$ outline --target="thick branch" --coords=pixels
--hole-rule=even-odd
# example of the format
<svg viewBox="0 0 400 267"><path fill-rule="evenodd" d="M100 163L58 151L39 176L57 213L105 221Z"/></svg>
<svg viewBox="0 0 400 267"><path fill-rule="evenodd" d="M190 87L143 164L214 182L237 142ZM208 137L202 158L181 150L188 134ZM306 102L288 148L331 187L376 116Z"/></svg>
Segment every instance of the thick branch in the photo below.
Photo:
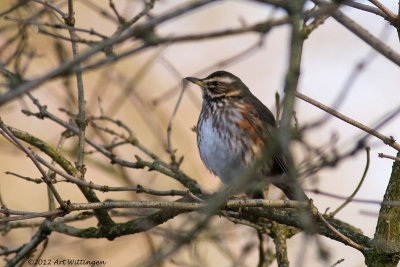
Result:
<svg viewBox="0 0 400 267"><path fill-rule="evenodd" d="M304 215L297 210L273 208L249 208L248 211L243 213L244 217L252 221L256 221L258 217L266 218L281 224L283 224L301 229L305 229L300 216ZM336 229L342 234L354 242L361 246L355 248L358 249L361 247L366 247L369 245L370 239L369 237L363 235L360 230L346 223L336 219L325 219L330 225ZM319 220L314 220L312 225L315 232L342 243L346 244L343 239L334 232L323 222Z"/></svg>
<svg viewBox="0 0 400 267"><path fill-rule="evenodd" d="M185 210L175 209L164 209L160 211L148 216L142 218L138 218L124 223L118 223L113 226L106 231L103 231L97 228L91 227L92 228L81 229L66 225L62 223L55 222L46 220L42 223L50 230L72 236L83 238L106 238L110 240L114 239L121 236L133 234L147 231L161 224L162 224L180 214L186 212Z"/></svg>
<svg viewBox="0 0 400 267"><path fill-rule="evenodd" d="M397 266L400 259L400 207L398 206L382 205L381 207L374 237L374 241L375 249L366 254L366 262L368 266ZM400 162L394 160L391 176L384 197L383 201L400 201ZM396 156L400 157L400 151Z"/></svg>

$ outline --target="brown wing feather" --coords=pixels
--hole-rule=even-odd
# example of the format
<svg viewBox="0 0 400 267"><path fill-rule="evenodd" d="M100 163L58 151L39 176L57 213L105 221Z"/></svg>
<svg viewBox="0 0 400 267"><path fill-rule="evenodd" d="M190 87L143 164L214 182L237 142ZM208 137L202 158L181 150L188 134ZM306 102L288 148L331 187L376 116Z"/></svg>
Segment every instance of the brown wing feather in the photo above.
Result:
<svg viewBox="0 0 400 267"><path fill-rule="evenodd" d="M258 136L263 140L266 146L271 145L271 137L276 129L276 125L274 116L270 110L260 101L253 95L249 95L248 99L244 99L246 103L249 103L247 112L248 114L246 119L252 124L256 131ZM276 152L272 155L274 160L273 165L268 167L272 168L271 169L271 174L274 175L282 173L287 172L287 168L286 161L283 154L278 152L278 148L276 146Z"/></svg>

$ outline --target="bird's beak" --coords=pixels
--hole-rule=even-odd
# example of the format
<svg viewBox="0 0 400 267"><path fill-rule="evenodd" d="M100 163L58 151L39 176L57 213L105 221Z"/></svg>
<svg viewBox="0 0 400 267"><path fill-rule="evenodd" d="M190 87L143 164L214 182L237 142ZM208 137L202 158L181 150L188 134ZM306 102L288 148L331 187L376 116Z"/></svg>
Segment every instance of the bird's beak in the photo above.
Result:
<svg viewBox="0 0 400 267"><path fill-rule="evenodd" d="M184 78L184 79L193 83L201 87L204 87L205 85L205 83L200 79L193 77L188 77Z"/></svg>

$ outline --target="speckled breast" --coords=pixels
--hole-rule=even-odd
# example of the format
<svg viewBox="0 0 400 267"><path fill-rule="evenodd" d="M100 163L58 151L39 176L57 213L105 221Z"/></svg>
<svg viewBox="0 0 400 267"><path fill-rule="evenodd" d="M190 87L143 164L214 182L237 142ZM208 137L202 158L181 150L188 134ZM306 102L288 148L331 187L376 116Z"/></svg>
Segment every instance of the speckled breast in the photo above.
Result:
<svg viewBox="0 0 400 267"><path fill-rule="evenodd" d="M250 124L244 118L242 114L244 108L238 103L230 104L226 101L223 100L204 103L197 126L197 141L201 159L207 168L221 179L226 184L230 184L232 179L239 176L243 170L244 170L250 165L261 150L260 141L248 128Z"/></svg>

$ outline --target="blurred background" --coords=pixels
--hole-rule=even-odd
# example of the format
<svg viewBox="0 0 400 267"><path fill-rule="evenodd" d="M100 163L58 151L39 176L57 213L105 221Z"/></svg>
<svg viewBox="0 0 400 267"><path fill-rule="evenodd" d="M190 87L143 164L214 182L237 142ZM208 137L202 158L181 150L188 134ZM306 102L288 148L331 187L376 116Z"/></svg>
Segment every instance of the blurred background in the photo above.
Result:
<svg viewBox="0 0 400 267"><path fill-rule="evenodd" d="M288 60L289 26L277 26L262 38L255 32L220 38L163 45L145 50L116 62L85 73L83 77L88 115L97 116L104 114L122 121L132 129L140 143L167 161L169 157L166 148L168 123L182 88L181 79L188 76L204 77L216 70L223 69L237 75L265 105L275 113L275 92L282 94ZM398 87L400 80L399 67L380 55L337 22L330 18L317 28L305 42L298 91L331 107L344 91L345 95L337 107L340 112L362 123L372 127L382 121L388 113L399 108ZM165 262L164 266L256 266L258 259L256 231L249 227L237 225L223 218L215 217L197 241ZM86 240L53 233L42 259L84 259L105 260L108 266L132 266L150 254L153 248L164 241L167 233L173 234L175 228L184 220L177 218L147 233L119 237L112 242L105 240ZM169 21L156 28L160 36L176 36L236 28L284 15L280 10L251 1L219 1ZM2 203L10 209L28 211L44 211L48 208L45 184L34 184L4 173L8 171L39 179L40 174L28 158L4 139L0 137L0 190ZM184 94L172 126L172 143L179 156L185 156L181 169L211 192L217 191L221 185L218 179L209 173L203 165L198 154L195 134L192 129L196 124L201 107L201 93L198 87L189 86ZM340 243L321 237L306 241L300 233L288 241L289 258L294 267L303 260L303 266L329 266L343 258L344 262L338 266L364 266L364 258L359 252ZM23 62L26 68L25 77L37 77L58 66L64 59L60 55L71 58L71 44L38 31L45 26L30 25L26 30L25 49L26 59L31 52L32 58ZM140 184L159 190L184 189L177 182L158 173L126 168L123 178L117 166L108 167L109 160L95 153L86 157L87 178L98 184L120 185L125 177L133 184ZM304 189L316 189L345 197L351 194L361 179L366 163L366 152L360 151L354 157L341 161L334 168L326 168L305 180ZM42 120L22 114L21 109L37 110L27 97L23 97L0 107L1 119L8 125L27 131L55 147L64 129L47 120ZM305 141L325 151L335 148L339 153L351 150L363 134L360 130L333 117L327 117L322 125L306 132ZM371 162L365 181L357 195L357 199L381 200L391 173L392 160L378 158L378 153L393 155L395 151L371 136L366 142L371 148ZM75 76L70 76L45 83L31 92L52 112L66 120L70 119L59 107L77 113ZM75 1L76 27L90 29L107 36L114 33L118 26L116 17L109 5L109 1L82 1ZM368 236L373 237L380 206L353 202L335 216L359 228ZM380 17L344 6L345 13L398 52L398 32ZM13 18L29 18L44 7L41 3L32 3L2 17L0 43L3 47L21 27ZM296 116L300 126L314 122L326 115L322 111L298 99L296 103ZM29 241L36 228L23 228L9 232L0 238L2 246L15 247ZM125 19L130 19L143 9L143 1L114 0L115 8ZM334 209L344 201L322 195L307 192L321 212ZM61 183L56 186L64 198L74 202L86 202L75 186L67 183ZM161 0L156 2L151 14L156 16L190 1ZM131 193L97 193L101 199L150 199L146 195ZM386 136L398 136L400 121L397 116L378 130ZM69 138L63 149L73 163L76 159L76 139ZM118 150L121 157L132 161L139 150L130 148ZM1 50L0 58L2 62L12 54L16 44L12 44ZM303 149L294 145L294 153L299 164L306 158ZM95 223L94 219L71 223L77 227L87 227ZM330 253L327 261L322 261L318 250L321 245ZM14 5L15 1L2 0L0 4L0 12ZM395 13L398 7L396 1L380 1ZM129 40L115 50L122 51L138 44ZM66 1L50 1L66 13ZM43 22L58 23L48 15L36 19ZM81 38L100 40L94 36L80 33ZM79 44L81 52L90 48L87 44ZM98 139L93 129L88 129L88 135ZM181 216L195 220L195 214ZM274 246L271 240L267 243L273 251Z"/></svg>

